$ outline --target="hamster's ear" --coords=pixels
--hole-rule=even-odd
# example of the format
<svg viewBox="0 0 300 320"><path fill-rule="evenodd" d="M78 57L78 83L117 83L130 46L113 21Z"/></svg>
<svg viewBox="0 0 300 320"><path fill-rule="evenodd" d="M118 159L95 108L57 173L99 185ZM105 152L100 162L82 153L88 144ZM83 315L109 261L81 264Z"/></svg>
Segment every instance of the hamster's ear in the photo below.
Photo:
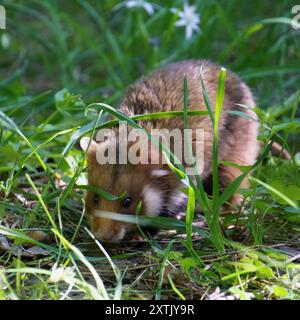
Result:
<svg viewBox="0 0 300 320"><path fill-rule="evenodd" d="M80 146L83 151L87 152L87 154L91 154L96 153L97 148L97 144L94 140L90 140L92 139L88 137L83 137L80 141Z"/></svg>

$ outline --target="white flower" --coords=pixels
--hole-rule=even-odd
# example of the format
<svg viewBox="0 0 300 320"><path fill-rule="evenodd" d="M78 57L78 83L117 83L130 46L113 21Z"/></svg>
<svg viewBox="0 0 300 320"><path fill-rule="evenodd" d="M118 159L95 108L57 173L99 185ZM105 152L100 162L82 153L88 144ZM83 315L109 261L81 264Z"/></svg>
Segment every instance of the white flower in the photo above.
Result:
<svg viewBox="0 0 300 320"><path fill-rule="evenodd" d="M154 12L154 6L156 5L151 4L151 3L144 0L128 0L130 1L125 1L115 7L115 9L120 9L118 8L125 7L130 9L133 8L142 8L150 15L152 15Z"/></svg>
<svg viewBox="0 0 300 320"><path fill-rule="evenodd" d="M219 287L217 287L213 293L208 296L207 300L235 300L235 297L232 295L225 295L225 293L221 291Z"/></svg>
<svg viewBox="0 0 300 320"><path fill-rule="evenodd" d="M170 11L178 14L179 19L176 23L175 26L180 27L185 26L185 34L187 39L190 39L192 36L194 31L199 33L200 29L199 27L200 19L200 15L196 13L196 6L191 5L191 6L186 2L185 2L183 7L183 11L179 11L179 10L174 8Z"/></svg>
<svg viewBox="0 0 300 320"><path fill-rule="evenodd" d="M75 279L75 277L74 268L70 267L64 268L65 267L61 267L57 268L57 264L54 264L54 265L52 269L52 273L49 279L50 282L55 282L64 281L69 284L73 284Z"/></svg>
<svg viewBox="0 0 300 320"><path fill-rule="evenodd" d="M10 37L7 33L3 33L1 37L1 44L4 49L7 49L10 45Z"/></svg>

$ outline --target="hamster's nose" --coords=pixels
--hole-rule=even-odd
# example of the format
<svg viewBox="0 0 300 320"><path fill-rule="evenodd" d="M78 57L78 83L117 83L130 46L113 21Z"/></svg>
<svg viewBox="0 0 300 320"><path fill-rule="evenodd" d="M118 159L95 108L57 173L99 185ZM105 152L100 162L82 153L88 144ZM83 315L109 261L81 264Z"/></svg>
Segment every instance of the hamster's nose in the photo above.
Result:
<svg viewBox="0 0 300 320"><path fill-rule="evenodd" d="M121 223L117 222L113 222L112 220L104 218L99 218L93 217L91 225L91 228L93 233L98 239L102 241L113 242L118 242L124 238L126 231L125 225Z"/></svg>
<svg viewBox="0 0 300 320"><path fill-rule="evenodd" d="M102 231L98 229L99 230L92 230L92 231L96 238L97 238L101 241L108 242L113 242L117 243L118 242L124 238L125 232L123 232L123 229L121 229L117 232L112 231L114 230L109 230L106 232L102 232Z"/></svg>
<svg viewBox="0 0 300 320"><path fill-rule="evenodd" d="M108 241L106 242L112 241L112 240L114 237L112 232L110 229L107 233L106 231L105 233L98 229L92 229L92 231L96 238L97 238L102 241Z"/></svg>

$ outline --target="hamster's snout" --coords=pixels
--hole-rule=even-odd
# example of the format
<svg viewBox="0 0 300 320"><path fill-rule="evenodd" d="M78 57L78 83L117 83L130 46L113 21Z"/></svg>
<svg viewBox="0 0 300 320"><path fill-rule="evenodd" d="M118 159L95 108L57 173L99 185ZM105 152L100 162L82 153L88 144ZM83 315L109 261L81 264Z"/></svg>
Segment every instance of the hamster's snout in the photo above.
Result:
<svg viewBox="0 0 300 320"><path fill-rule="evenodd" d="M92 233L96 236L95 237L102 241L109 242L117 242L121 241L124 237L126 232L126 226L122 223L117 222L109 219L103 218L92 217L91 226Z"/></svg>

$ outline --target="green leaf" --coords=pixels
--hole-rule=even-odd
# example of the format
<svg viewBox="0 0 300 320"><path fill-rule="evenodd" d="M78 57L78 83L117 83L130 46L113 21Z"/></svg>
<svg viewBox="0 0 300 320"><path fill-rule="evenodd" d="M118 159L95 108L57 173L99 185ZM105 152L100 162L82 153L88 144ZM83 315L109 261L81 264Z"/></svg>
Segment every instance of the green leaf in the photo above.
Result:
<svg viewBox="0 0 300 320"><path fill-rule="evenodd" d="M73 115L68 111L82 111L86 107L80 95L74 95L70 93L67 89L62 89L62 90L56 93L55 96L55 103L57 110L67 117Z"/></svg>
<svg viewBox="0 0 300 320"><path fill-rule="evenodd" d="M273 286L273 292L276 297L283 298L287 297L288 295L289 294L287 289L283 287L279 286Z"/></svg>
<svg viewBox="0 0 300 320"><path fill-rule="evenodd" d="M125 192L118 196L116 195L114 195L98 187L96 187L88 185L76 185L75 188L86 190L93 192L99 195L105 199L110 201L114 201L120 199L124 197L124 193L125 194L127 193Z"/></svg>
<svg viewBox="0 0 300 320"><path fill-rule="evenodd" d="M300 201L300 187L296 185L293 185L287 184L282 180L273 180L275 181L271 181L270 186L271 186L275 189L280 192L284 195L290 199L294 201ZM277 193L271 192L274 197L279 203L284 204L288 204L288 202L281 197L276 194Z"/></svg>
<svg viewBox="0 0 300 320"><path fill-rule="evenodd" d="M1 111L0 112L0 123L4 124L8 129L14 131L22 137L23 139L32 150L34 150L34 148L30 142L27 138L18 127L11 118L10 118ZM45 171L47 171L47 167L39 155L35 150L34 153L40 164L44 170Z"/></svg>
<svg viewBox="0 0 300 320"><path fill-rule="evenodd" d="M251 176L250 175L249 179L263 186L274 196L278 197L282 200L287 204L291 205L293 207L298 208L298 205L288 197L284 194L278 190L274 188L270 185L262 181Z"/></svg>

